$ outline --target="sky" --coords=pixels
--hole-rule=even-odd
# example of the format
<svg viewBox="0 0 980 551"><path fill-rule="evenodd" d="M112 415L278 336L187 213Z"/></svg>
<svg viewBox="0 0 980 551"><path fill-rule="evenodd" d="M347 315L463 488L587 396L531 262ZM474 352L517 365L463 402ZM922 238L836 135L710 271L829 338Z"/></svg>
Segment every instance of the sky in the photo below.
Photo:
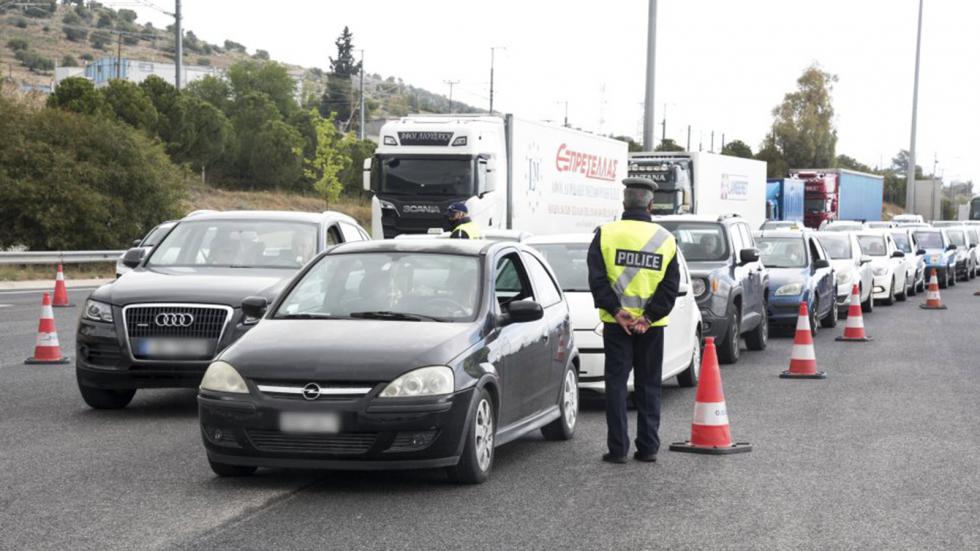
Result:
<svg viewBox="0 0 980 551"><path fill-rule="evenodd" d="M333 42L346 24L353 31L355 48L364 48L366 72L401 78L407 83L448 95L448 80L456 81L453 98L486 109L489 99L490 47L498 46L495 65L494 108L528 119L563 121L567 101L569 124L594 132L641 137L648 3L644 0L505 0L323 1L301 0L183 0L184 26L208 42L220 44L227 39L269 51L273 59L305 66L329 67L328 57L337 54ZM888 165L898 150L909 148L918 0L658 0L655 102L658 140L666 110L666 136L685 146L690 124L692 149L710 150L713 131L715 151L723 140L741 139L756 150L772 122L771 111L794 86L797 78L812 63L839 77L833 92L838 138L837 153L849 155L870 166ZM947 180L980 180L980 2L973 0L924 0L916 162L930 172L935 168ZM142 20L163 26L173 21L156 9L110 0L107 5L136 9ZM173 0L139 0L172 10Z"/></svg>

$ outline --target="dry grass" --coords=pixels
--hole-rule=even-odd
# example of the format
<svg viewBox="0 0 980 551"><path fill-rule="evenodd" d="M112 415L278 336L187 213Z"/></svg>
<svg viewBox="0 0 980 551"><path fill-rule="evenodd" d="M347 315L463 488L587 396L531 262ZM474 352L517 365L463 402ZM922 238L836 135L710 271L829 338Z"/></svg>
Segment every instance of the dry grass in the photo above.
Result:
<svg viewBox="0 0 980 551"><path fill-rule="evenodd" d="M0 265L0 281L22 281L51 279L53 289L57 269L57 265ZM102 278L115 278L115 262L99 262L101 263L67 264L63 266L64 275L67 280Z"/></svg>
<svg viewBox="0 0 980 551"><path fill-rule="evenodd" d="M277 210L315 212L321 212L325 210L335 210L353 217L366 228L370 225L370 202L366 200L357 200L343 197L336 203L329 205L321 198L303 194L283 192L255 191L235 191L218 189L205 186L195 186L190 189L184 203L185 210L188 212L199 209L230 210Z"/></svg>
<svg viewBox="0 0 980 551"><path fill-rule="evenodd" d="M905 209L901 206L886 202L883 205L883 214L882 219L889 220L897 214L901 214L905 212Z"/></svg>

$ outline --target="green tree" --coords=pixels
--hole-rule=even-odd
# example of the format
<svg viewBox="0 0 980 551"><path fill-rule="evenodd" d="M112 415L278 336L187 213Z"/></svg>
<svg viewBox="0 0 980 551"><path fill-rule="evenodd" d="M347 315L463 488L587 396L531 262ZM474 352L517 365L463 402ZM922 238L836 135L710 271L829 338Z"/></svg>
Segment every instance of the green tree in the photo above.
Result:
<svg viewBox="0 0 980 551"><path fill-rule="evenodd" d="M77 59L73 56L69 54L64 56L61 61L61 66L66 67L78 67L79 65Z"/></svg>
<svg viewBox="0 0 980 551"><path fill-rule="evenodd" d="M328 205L336 202L344 188L343 182L340 178L341 173L351 165L351 159L347 151L355 140L352 133L343 134L339 131L331 117L323 118L314 112L313 114L317 137L316 155L311 159L307 161L306 176L314 181L313 187L325 200Z"/></svg>
<svg viewBox="0 0 980 551"><path fill-rule="evenodd" d="M326 88L321 98L319 109L321 116L334 120L338 127L344 129L349 128L354 109L353 102L353 89L351 77L360 73L361 63L356 61L353 56L354 47L352 42L353 36L348 27L345 26L341 34L334 43L337 49L337 58L330 57L331 72L328 77ZM398 110L407 112L407 106L403 103L395 105Z"/></svg>
<svg viewBox="0 0 980 551"><path fill-rule="evenodd" d="M184 121L185 126L181 135L186 137L179 150L173 153L175 160L190 163L196 170L208 167L219 161L233 145L233 130L230 122L223 112L211 104L200 99L188 96L181 96L179 101L182 105L180 110L185 114Z"/></svg>
<svg viewBox="0 0 980 551"><path fill-rule="evenodd" d="M227 77L234 97L239 98L253 92L258 92L266 95L271 99L283 116L287 117L297 110L298 106L295 100L295 82L289 74L285 66L276 62L266 61L243 60L232 65L227 72Z"/></svg>
<svg viewBox="0 0 980 551"><path fill-rule="evenodd" d="M14 52L22 51L26 51L29 47L29 43L23 39L17 38L8 40L7 47Z"/></svg>
<svg viewBox="0 0 980 551"><path fill-rule="evenodd" d="M340 77L349 79L359 73L361 69L361 63L356 61L353 55L354 47L352 42L353 36L348 27L346 25L341 34L335 42L337 49L337 58L330 57L331 73Z"/></svg>
<svg viewBox="0 0 980 551"><path fill-rule="evenodd" d="M224 79L208 75L191 83L184 89L186 94L201 99L210 103L224 112L229 114L231 105L232 91L228 82Z"/></svg>
<svg viewBox="0 0 980 551"><path fill-rule="evenodd" d="M721 151L722 154L737 157L751 159L753 158L753 154L751 148L741 140L734 140L725 144Z"/></svg>
<svg viewBox="0 0 980 551"><path fill-rule="evenodd" d="M61 81L47 100L47 106L73 112L92 115L101 114L104 108L104 99L96 90L92 82L84 78L78 77L71 77Z"/></svg>
<svg viewBox="0 0 980 551"><path fill-rule="evenodd" d="M643 151L642 144L625 135L620 136L612 136L612 140L613 139L625 142L628 144L628 152L639 152Z"/></svg>
<svg viewBox="0 0 980 551"><path fill-rule="evenodd" d="M678 144L671 139L667 138L667 139L662 140L660 144L655 147L655 151L670 152L676 152L685 151L684 147Z"/></svg>
<svg viewBox="0 0 980 551"><path fill-rule="evenodd" d="M787 176L790 166L780 151L776 148L774 144L764 141L762 146L755 156L756 159L767 163L767 177L772 178L779 178Z"/></svg>
<svg viewBox="0 0 980 551"><path fill-rule="evenodd" d="M840 168L869 173L873 173L875 171L870 167L845 154L839 154L836 159L836 167Z"/></svg>
<svg viewBox="0 0 980 551"><path fill-rule="evenodd" d="M255 53L252 57L258 60L263 60L267 61L270 60L270 55L268 51L263 49L257 49Z"/></svg>
<svg viewBox="0 0 980 551"><path fill-rule="evenodd" d="M833 122L834 112L831 95L836 76L822 70L816 65L812 65L798 78L796 90L785 95L782 103L773 110L774 121L761 149L766 151L765 156L781 159L790 168L810 167L815 168L832 167L836 160L835 152L837 135Z"/></svg>
<svg viewBox="0 0 980 551"><path fill-rule="evenodd" d="M237 99L231 107L232 113L231 118L238 144L233 171L241 183L247 187L262 188L285 187L295 185L302 175L302 158L303 138L297 130L284 122L276 106L266 93L252 91Z"/></svg>
<svg viewBox="0 0 980 551"><path fill-rule="evenodd" d="M108 85L99 91L103 98L108 112L113 114L116 119L136 128L152 133L156 133L158 114L156 109L146 93L137 85L129 81L118 79L109 80Z"/></svg>

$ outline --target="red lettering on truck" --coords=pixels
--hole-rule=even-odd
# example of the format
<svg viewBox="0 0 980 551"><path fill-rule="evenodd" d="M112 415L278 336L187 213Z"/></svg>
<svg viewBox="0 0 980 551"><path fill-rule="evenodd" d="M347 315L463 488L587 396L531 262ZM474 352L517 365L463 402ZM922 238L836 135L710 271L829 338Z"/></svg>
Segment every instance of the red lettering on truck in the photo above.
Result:
<svg viewBox="0 0 980 551"><path fill-rule="evenodd" d="M559 146L556 157L556 169L560 172L570 172L581 173L587 178L609 181L615 181L618 160L607 158L592 154L575 151L569 148L564 143Z"/></svg>

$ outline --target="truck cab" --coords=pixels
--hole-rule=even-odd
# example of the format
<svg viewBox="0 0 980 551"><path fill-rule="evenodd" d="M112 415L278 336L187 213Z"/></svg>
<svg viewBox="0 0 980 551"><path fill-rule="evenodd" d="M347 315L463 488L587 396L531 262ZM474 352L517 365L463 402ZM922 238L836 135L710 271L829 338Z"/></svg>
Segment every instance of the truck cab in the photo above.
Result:
<svg viewBox="0 0 980 551"><path fill-rule="evenodd" d="M629 176L645 178L652 180L658 185L657 189L654 193L654 215L684 214L693 212L694 204L692 190L692 161L688 158L676 158L660 156L648 156L641 154L632 154L629 161Z"/></svg>

